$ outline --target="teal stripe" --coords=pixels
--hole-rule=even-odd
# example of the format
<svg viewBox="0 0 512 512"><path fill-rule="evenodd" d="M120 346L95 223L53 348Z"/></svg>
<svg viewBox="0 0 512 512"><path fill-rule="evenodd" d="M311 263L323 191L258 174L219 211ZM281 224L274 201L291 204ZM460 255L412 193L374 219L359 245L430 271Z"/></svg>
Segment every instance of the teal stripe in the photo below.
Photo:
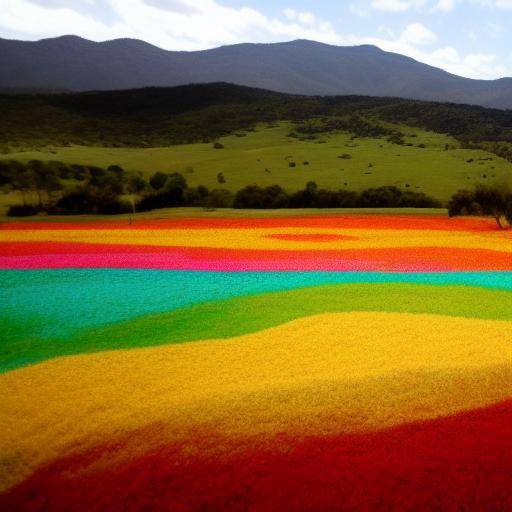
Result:
<svg viewBox="0 0 512 512"><path fill-rule="evenodd" d="M68 337L80 329L117 323L153 313L170 311L190 305L248 295L328 284L355 283L413 283L437 285L466 285L512 291L512 272L393 273L363 272L210 272L99 269L63 270L0 271L0 315L2 339L26 341L30 337L40 338Z"/></svg>

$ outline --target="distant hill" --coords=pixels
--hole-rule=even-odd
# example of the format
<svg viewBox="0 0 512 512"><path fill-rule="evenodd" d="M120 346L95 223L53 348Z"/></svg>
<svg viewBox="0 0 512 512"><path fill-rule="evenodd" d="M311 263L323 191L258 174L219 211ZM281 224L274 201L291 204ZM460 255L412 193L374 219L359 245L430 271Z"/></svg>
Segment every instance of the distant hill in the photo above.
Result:
<svg viewBox="0 0 512 512"><path fill-rule="evenodd" d="M346 131L358 136L390 137L393 131L386 127L386 123L419 127L433 132L450 134L466 146L486 141L494 146L493 150L512 161L512 110L490 109L484 107L425 101L363 96L306 96L292 95L224 83L183 85L170 88L146 88L129 90L55 94L0 94L0 149L8 147L61 146L70 144L117 147L158 147L176 144L211 141L222 136L255 127L259 123L272 124L277 121L286 120L302 125L305 120L314 120L315 131L320 121L324 131Z"/></svg>
<svg viewBox="0 0 512 512"><path fill-rule="evenodd" d="M269 44L240 44L202 51L188 52L166 51L139 40L121 39L97 43L73 35L32 42L0 39L0 88L36 90L40 89L77 91L127 89L151 86L173 86L194 83L226 82L287 93L307 95L351 95L384 96L470 104L499 108L512 108L512 77L489 81L463 78L395 53L385 52L374 46L339 47L306 40Z"/></svg>

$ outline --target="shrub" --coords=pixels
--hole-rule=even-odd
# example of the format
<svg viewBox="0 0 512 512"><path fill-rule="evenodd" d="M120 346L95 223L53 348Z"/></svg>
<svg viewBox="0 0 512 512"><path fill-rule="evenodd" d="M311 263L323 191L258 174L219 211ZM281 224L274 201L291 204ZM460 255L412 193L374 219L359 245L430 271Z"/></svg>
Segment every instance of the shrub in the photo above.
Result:
<svg viewBox="0 0 512 512"><path fill-rule="evenodd" d="M120 178L122 177L122 176L125 172L123 168L121 166L117 165L112 165L108 167L107 166L107 171L111 172L115 174Z"/></svg>
<svg viewBox="0 0 512 512"><path fill-rule="evenodd" d="M215 142L213 146L215 150L216 149L224 149L224 145L223 144L219 142Z"/></svg>
<svg viewBox="0 0 512 512"><path fill-rule="evenodd" d="M208 195L205 202L205 206L209 208L229 208L233 206L234 197L232 193L226 190L222 189L213 189Z"/></svg>
<svg viewBox="0 0 512 512"><path fill-rule="evenodd" d="M289 206L289 198L285 191L278 185L262 188L256 185L251 185L239 190L235 196L233 204L234 208L259 209L272 208L285 208Z"/></svg>
<svg viewBox="0 0 512 512"><path fill-rule="evenodd" d="M361 193L360 201L360 205L364 207L374 207L378 208L383 207L398 207L402 206L402 191L398 188L394 186L385 186L383 187L367 189Z"/></svg>
<svg viewBox="0 0 512 512"><path fill-rule="evenodd" d="M157 191L162 189L164 186L167 180L167 174L160 172L156 172L150 177L149 182L152 188Z"/></svg>
<svg viewBox="0 0 512 512"><path fill-rule="evenodd" d="M208 198L209 192L207 188L203 186L199 186L196 188L188 188L184 190L184 204L188 206L205 206L207 198Z"/></svg>
<svg viewBox="0 0 512 512"><path fill-rule="evenodd" d="M92 188L83 188L66 194L52 207L48 209L48 214L69 214L73 215L86 214L106 214L104 215L127 213L132 210L131 206L126 202L120 200L116 195Z"/></svg>
<svg viewBox="0 0 512 512"><path fill-rule="evenodd" d="M441 206L440 202L430 197L423 193L410 191L403 191L397 187L393 186L383 186L383 187L367 189L361 193L360 197L359 206L365 207L382 208L396 207L436 208Z"/></svg>
<svg viewBox="0 0 512 512"><path fill-rule="evenodd" d="M8 210L7 215L11 217L22 217L36 215L40 210L34 206L30 205L12 205Z"/></svg>

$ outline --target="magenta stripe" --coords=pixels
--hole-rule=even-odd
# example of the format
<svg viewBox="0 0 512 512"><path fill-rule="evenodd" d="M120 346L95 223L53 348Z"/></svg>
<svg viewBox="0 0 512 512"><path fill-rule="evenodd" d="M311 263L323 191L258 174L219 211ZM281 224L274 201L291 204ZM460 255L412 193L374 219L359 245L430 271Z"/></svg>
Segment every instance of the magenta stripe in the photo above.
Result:
<svg viewBox="0 0 512 512"><path fill-rule="evenodd" d="M164 254L153 253L141 254L60 254L21 256L0 256L0 269L108 268L154 269L171 270L230 271L363 271L404 271L411 272L434 271L447 271L452 270L445 265L433 261L422 263L418 262L410 263L364 259L328 259L317 257L283 260L273 260L243 259L235 260L223 259L199 260L179 252Z"/></svg>

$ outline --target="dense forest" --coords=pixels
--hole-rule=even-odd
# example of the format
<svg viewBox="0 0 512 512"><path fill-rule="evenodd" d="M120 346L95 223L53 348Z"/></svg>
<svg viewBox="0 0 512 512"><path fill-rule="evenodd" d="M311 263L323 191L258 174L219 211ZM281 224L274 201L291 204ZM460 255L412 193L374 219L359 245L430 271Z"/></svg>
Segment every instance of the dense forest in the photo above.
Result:
<svg viewBox="0 0 512 512"><path fill-rule="evenodd" d="M283 94L222 83L213 84L74 94L48 94L0 95L0 151L49 145L64 146L72 144L119 147L151 147L186 143L212 141L221 136L249 129L262 122L271 123L280 120L289 120L297 123L297 133L307 136L309 120L320 123L321 129L347 131L357 136L386 136L396 143L401 144L400 132L385 126L386 123L402 124L448 134L456 138L463 147L485 149L512 161L512 111L464 105L386 98L352 96L316 97Z"/></svg>

